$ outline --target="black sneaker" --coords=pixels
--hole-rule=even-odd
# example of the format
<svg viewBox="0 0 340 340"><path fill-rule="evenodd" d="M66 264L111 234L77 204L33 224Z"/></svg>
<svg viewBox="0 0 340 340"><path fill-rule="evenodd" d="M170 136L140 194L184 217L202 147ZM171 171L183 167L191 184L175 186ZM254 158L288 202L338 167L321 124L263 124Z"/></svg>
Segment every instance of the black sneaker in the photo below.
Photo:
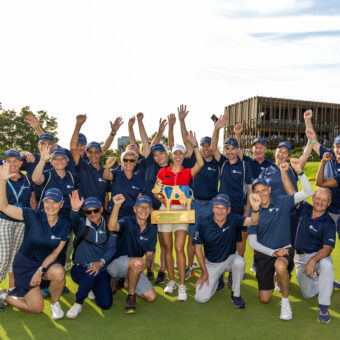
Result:
<svg viewBox="0 0 340 340"><path fill-rule="evenodd" d="M231 300L233 303L235 307L240 308L245 308L246 304L245 303L241 297L242 296L236 297L234 295L232 291L231 296Z"/></svg>
<svg viewBox="0 0 340 340"><path fill-rule="evenodd" d="M220 291L224 289L225 287L224 278L224 274L222 274L219 279L218 286L216 290L216 291Z"/></svg>
<svg viewBox="0 0 340 340"><path fill-rule="evenodd" d="M148 277L149 281L153 281L155 279L153 271L149 270L147 270L147 279Z"/></svg>
<svg viewBox="0 0 340 340"><path fill-rule="evenodd" d="M117 291L122 289L123 287L124 289L124 279L118 278L111 278L111 284L112 294L115 295Z"/></svg>
<svg viewBox="0 0 340 340"><path fill-rule="evenodd" d="M127 314L132 314L136 313L136 299L135 295L133 295L129 294L126 301L125 312Z"/></svg>
<svg viewBox="0 0 340 340"><path fill-rule="evenodd" d="M159 271L157 275L157 277L155 281L155 284L160 285L164 284L165 282L166 276L164 271L160 270Z"/></svg>

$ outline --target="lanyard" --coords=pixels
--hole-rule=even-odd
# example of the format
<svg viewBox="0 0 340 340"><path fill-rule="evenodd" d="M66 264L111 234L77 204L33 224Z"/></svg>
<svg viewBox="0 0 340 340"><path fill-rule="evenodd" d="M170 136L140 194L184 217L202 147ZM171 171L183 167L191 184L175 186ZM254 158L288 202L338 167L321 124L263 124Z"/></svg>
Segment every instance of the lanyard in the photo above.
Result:
<svg viewBox="0 0 340 340"><path fill-rule="evenodd" d="M22 185L20 189L18 195L14 188L10 180L8 178L7 182L13 193L16 199L18 205L19 201L19 199L24 189L24 182Z"/></svg>

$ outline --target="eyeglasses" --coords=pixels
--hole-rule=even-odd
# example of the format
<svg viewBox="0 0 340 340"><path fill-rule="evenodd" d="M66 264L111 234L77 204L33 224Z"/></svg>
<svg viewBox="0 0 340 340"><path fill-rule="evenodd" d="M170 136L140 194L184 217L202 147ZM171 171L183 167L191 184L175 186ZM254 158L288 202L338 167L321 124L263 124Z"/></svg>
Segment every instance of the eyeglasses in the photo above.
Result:
<svg viewBox="0 0 340 340"><path fill-rule="evenodd" d="M98 208L91 210L85 210L85 214L87 215L91 215L93 213L98 213L100 209Z"/></svg>
<svg viewBox="0 0 340 340"><path fill-rule="evenodd" d="M123 159L123 162L127 163L126 162L134 163L135 161L135 159Z"/></svg>

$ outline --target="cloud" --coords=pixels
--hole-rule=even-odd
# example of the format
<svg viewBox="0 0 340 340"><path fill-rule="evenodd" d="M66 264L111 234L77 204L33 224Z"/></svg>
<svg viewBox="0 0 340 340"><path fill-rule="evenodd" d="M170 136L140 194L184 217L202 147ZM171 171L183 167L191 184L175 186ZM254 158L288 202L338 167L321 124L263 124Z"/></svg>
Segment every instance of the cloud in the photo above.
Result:
<svg viewBox="0 0 340 340"><path fill-rule="evenodd" d="M289 41L296 40L300 40L312 38L333 37L339 37L340 35L340 30L337 30L333 31L325 31L303 32L285 33L277 32L273 33L269 32L261 33L250 33L250 36L257 38L259 38L265 40L284 40Z"/></svg>

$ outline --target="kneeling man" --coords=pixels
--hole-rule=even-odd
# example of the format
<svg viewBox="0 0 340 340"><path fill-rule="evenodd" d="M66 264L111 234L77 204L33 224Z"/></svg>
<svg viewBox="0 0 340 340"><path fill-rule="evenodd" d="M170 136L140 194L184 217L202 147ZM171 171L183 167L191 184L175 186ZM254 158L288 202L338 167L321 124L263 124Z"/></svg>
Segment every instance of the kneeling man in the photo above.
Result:
<svg viewBox="0 0 340 340"><path fill-rule="evenodd" d="M246 218L238 214L231 212L229 195L224 194L218 194L213 201L213 215L203 218L198 222L197 227L193 241L195 245L196 255L202 270L202 274L196 283L196 288L195 301L202 303L207 302L214 294L217 288L219 277L226 272L233 272L231 299L235 306L239 308L244 308L245 304L240 294L240 288L245 270L245 263L244 258L236 253L236 241L238 228L253 225L257 225L259 216L260 196L253 194L249 195L250 204L253 210L251 216ZM202 250L202 245L204 247L205 259Z"/></svg>
<svg viewBox="0 0 340 340"><path fill-rule="evenodd" d="M151 198L145 195L138 197L133 208L135 215L131 216L126 216L118 221L118 216L120 208L126 199L121 193L113 197L114 207L108 224L109 230L113 231L118 233L117 248L115 259L108 265L107 270L111 277L116 278L123 278L128 280L128 295L125 310L126 313L136 313L136 294L148 302L154 301L157 297L156 293L147 277L143 272L146 268L151 268L156 247L157 237L157 228L147 221L152 211L152 202Z"/></svg>

